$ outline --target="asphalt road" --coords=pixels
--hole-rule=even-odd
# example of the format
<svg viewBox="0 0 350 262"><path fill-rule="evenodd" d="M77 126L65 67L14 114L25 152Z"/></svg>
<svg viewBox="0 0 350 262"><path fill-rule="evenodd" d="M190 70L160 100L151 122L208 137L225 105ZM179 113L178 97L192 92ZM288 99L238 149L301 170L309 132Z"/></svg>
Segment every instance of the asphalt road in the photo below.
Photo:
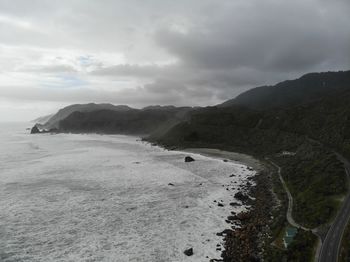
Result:
<svg viewBox="0 0 350 262"><path fill-rule="evenodd" d="M338 257L341 244L342 237L345 230L350 217L350 193L348 193L345 198L342 206L339 211L326 236L322 244L319 257L319 262L334 262L338 261ZM350 163L342 156L336 153L338 159L344 163L345 169L349 178L350 167Z"/></svg>

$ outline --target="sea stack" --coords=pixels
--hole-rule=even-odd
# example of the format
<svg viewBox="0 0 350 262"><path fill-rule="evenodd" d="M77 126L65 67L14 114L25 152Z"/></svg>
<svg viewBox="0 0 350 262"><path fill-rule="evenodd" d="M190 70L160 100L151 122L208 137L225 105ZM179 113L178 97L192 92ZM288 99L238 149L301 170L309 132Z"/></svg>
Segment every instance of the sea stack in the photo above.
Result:
<svg viewBox="0 0 350 262"><path fill-rule="evenodd" d="M40 133L40 131L38 127L36 126L38 125L34 125L32 129L31 130L31 134L35 134Z"/></svg>

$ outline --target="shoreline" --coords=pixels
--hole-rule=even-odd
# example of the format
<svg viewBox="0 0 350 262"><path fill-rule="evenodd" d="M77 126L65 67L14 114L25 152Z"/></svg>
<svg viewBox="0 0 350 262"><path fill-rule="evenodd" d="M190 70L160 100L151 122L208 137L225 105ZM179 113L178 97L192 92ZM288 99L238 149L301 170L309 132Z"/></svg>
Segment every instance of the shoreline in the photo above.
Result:
<svg viewBox="0 0 350 262"><path fill-rule="evenodd" d="M229 222L242 224L240 228L236 228L230 227L219 234L224 235L224 249L221 254L222 260L210 260L213 261L260 261L262 253L263 246L266 238L269 234L269 224L271 217L271 204L274 199L271 189L272 188L271 171L259 160L249 155L235 152L225 151L219 149L207 148L185 148L183 152L200 154L206 156L234 162L245 165L252 168L257 172L246 184L242 186L241 191L249 197L241 203L250 206L249 210L227 216Z"/></svg>
<svg viewBox="0 0 350 262"><path fill-rule="evenodd" d="M256 171L258 172L264 170L264 168L261 162L257 159L252 156L246 154L228 151L220 150L222 149L208 148L186 148L181 151L187 152L190 153L202 154L201 155L225 160L230 160L236 163L243 164L249 167L251 167Z"/></svg>

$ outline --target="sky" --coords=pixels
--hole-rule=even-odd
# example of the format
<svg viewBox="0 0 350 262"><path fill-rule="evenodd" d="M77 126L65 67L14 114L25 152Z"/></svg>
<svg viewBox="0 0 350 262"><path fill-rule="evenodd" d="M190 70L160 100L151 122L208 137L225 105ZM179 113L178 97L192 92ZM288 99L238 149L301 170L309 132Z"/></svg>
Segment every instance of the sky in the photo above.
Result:
<svg viewBox="0 0 350 262"><path fill-rule="evenodd" d="M283 80L296 78L308 72L350 70L350 1L344 0L135 0L0 0L0 121L24 121L56 112L60 108L70 104L87 102L123 104L138 108L150 105L204 106L217 104L234 97L244 91L257 86L273 84Z"/></svg>

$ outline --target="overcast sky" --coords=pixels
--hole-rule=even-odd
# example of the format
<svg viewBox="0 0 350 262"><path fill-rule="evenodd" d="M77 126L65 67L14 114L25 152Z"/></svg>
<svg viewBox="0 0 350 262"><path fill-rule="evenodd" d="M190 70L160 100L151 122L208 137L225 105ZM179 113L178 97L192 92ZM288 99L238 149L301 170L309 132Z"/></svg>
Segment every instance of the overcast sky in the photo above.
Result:
<svg viewBox="0 0 350 262"><path fill-rule="evenodd" d="M141 107L152 104L197 105L213 105L233 97L243 91L256 86L275 83L282 80L294 78L308 72L346 70L350 69L350 0L153 0L0 0L0 121L17 120L28 120L54 112L61 107L74 103L105 102Z"/></svg>

